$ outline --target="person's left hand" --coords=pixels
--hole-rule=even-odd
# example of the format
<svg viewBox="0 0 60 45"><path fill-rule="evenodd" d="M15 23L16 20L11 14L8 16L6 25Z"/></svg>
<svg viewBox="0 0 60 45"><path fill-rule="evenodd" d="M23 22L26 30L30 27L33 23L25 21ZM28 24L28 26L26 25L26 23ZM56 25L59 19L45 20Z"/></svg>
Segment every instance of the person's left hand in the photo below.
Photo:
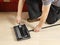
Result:
<svg viewBox="0 0 60 45"><path fill-rule="evenodd" d="M38 25L37 25L34 30L35 32L39 32L41 29L42 28Z"/></svg>

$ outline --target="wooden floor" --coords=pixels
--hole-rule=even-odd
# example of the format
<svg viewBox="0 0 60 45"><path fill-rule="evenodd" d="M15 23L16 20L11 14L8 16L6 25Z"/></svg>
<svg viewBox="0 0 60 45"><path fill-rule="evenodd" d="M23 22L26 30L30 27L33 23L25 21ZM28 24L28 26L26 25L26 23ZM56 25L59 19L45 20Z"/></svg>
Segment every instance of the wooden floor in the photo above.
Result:
<svg viewBox="0 0 60 45"><path fill-rule="evenodd" d="M30 32L31 38L27 40L21 41L16 41L15 32L14 34L13 26L18 24L16 24L16 19L15 21L17 13L15 12L0 12L0 45L60 45L60 26L50 27L52 28L41 29L40 32L35 33L37 32ZM29 30L34 28L38 23L40 21L36 22L32 22L32 23L26 21L26 17L29 17L26 15L28 15L25 11L22 15L23 19L22 18L22 23L25 23ZM48 26L49 26L51 25L45 24L44 23L43 27ZM60 23L60 19L59 21L55 24Z"/></svg>

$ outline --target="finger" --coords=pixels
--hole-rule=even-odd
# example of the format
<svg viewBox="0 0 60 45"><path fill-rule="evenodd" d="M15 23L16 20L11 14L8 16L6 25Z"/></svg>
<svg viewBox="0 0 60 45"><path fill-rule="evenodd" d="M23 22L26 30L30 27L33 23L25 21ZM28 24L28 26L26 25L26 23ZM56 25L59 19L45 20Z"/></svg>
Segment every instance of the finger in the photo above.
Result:
<svg viewBox="0 0 60 45"><path fill-rule="evenodd" d="M39 30L34 30L35 32L39 32Z"/></svg>
<svg viewBox="0 0 60 45"><path fill-rule="evenodd" d="M16 21L19 25L20 22L21 21L17 19Z"/></svg>

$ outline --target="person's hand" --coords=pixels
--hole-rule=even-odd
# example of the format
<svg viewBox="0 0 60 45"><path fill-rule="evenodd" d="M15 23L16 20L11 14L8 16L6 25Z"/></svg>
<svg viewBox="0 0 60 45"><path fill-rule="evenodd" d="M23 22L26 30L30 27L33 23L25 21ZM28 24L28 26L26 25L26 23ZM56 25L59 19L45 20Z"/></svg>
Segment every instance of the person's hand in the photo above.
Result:
<svg viewBox="0 0 60 45"><path fill-rule="evenodd" d="M39 32L41 29L42 28L38 25L37 25L34 30L35 32Z"/></svg>
<svg viewBox="0 0 60 45"><path fill-rule="evenodd" d="M18 24L21 23L21 17L19 16L17 16L16 21Z"/></svg>

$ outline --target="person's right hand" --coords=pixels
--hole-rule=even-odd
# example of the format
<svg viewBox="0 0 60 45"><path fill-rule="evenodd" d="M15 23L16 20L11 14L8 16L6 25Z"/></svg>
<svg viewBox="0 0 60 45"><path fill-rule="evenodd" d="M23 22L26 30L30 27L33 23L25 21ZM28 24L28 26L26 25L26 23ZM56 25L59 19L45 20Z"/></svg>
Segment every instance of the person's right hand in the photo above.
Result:
<svg viewBox="0 0 60 45"><path fill-rule="evenodd" d="M21 23L21 18L22 17L18 16L16 17L16 21L18 24Z"/></svg>

